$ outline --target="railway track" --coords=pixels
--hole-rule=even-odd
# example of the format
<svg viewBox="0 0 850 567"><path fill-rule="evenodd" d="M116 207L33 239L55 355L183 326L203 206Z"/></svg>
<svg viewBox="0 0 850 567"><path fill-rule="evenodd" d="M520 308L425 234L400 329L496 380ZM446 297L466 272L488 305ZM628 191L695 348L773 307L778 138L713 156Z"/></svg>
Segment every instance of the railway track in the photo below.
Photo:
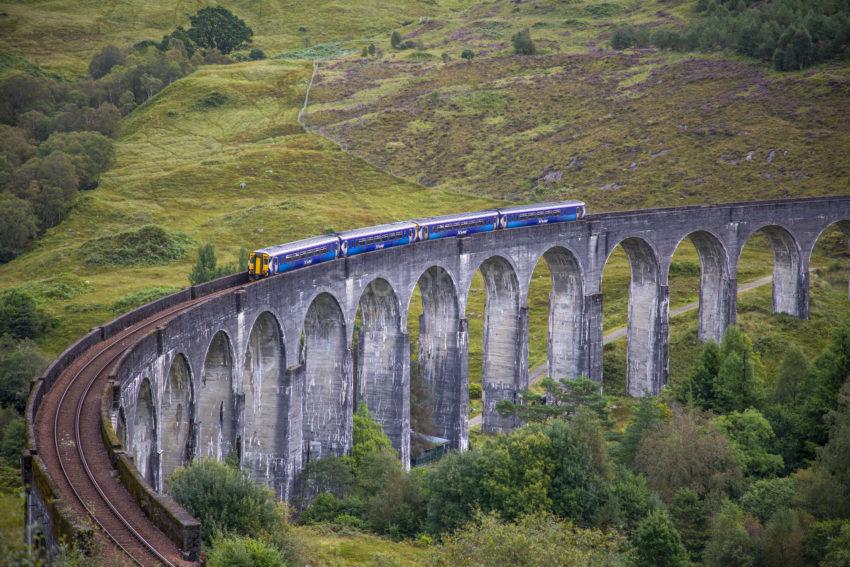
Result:
<svg viewBox="0 0 850 567"><path fill-rule="evenodd" d="M36 443L47 468L68 503L82 517L89 517L97 528L94 542L106 564L181 567L195 564L183 560L178 546L151 522L118 478L100 434L100 412L101 396L113 364L128 348L162 322L193 305L234 291L237 287L227 289L171 307L129 327L115 336L100 343L77 358L59 377L51 389L46 392L36 416Z"/></svg>

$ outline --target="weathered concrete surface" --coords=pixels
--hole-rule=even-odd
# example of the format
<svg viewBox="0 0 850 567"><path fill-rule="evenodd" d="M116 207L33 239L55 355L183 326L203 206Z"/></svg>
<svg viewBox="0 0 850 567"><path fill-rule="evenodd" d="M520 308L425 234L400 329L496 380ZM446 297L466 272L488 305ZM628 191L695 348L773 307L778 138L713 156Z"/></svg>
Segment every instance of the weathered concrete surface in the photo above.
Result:
<svg viewBox="0 0 850 567"><path fill-rule="evenodd" d="M309 267L250 285L240 292L212 299L177 316L153 339L140 342L120 370L122 412L128 445L147 478L160 489L174 464L202 455L224 458L230 447L238 452L243 466L285 498L306 460L350 450L352 414L356 399L365 400L404 458L408 453L410 368L407 330L409 305L417 284L422 294L418 370L432 389L435 431L460 450L467 445L467 306L469 286L477 270L484 276L487 294L484 354L484 427L489 430L507 430L517 424L494 413L500 399L513 399L527 384L527 296L532 272L539 261L546 261L552 273L549 360L551 374L568 379L585 373L597 381L602 379L602 271L610 253L622 243L632 266L628 329L628 391L633 395L655 394L666 384L669 310L667 281L671 257L682 240L690 237L699 251L702 268L699 323L700 338L719 338L735 317L736 267L742 248L755 232L766 232L774 251L774 311L808 316L808 264L817 237L835 222L850 235L850 196L638 211L592 215L578 222L508 230L462 238L418 243ZM177 415L176 399L181 408L180 426L189 418L192 434L166 428L165 416ZM190 385L176 384L171 368L183 356ZM357 354L352 351L358 307L362 318ZM233 415L227 416L229 396Z"/></svg>

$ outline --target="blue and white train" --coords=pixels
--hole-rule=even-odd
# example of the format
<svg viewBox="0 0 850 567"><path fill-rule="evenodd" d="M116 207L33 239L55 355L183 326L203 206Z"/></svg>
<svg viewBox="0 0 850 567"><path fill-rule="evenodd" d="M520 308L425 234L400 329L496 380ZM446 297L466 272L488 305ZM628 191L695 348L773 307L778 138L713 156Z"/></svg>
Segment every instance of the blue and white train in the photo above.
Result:
<svg viewBox="0 0 850 567"><path fill-rule="evenodd" d="M339 258L348 257L377 250L410 244L416 242L453 237L463 237L478 233L578 220L585 216L585 204L580 201L563 201L498 209L398 222L306 239L282 245L256 250L249 255L249 276L253 279L274 275Z"/></svg>

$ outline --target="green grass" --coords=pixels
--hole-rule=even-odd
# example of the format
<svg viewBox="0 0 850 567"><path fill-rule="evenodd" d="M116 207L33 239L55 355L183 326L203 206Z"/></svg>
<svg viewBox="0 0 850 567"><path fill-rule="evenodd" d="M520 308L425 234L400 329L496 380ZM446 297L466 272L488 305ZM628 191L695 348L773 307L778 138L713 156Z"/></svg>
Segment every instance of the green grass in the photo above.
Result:
<svg viewBox="0 0 850 567"><path fill-rule="evenodd" d="M412 567L426 564L431 550L426 546L420 546L407 542L397 542L372 535L354 531L346 534L335 533L319 526L293 526L293 535L301 544L310 564L340 567L357 566L384 567L390 565L400 567Z"/></svg>
<svg viewBox="0 0 850 567"><path fill-rule="evenodd" d="M217 5L217 2L172 2L161 0L138 2L99 2L95 0L42 0L24 3L9 1L0 2L0 52L7 53L0 70L22 69L31 64L68 76L85 73L90 59L102 46L110 43L123 47L145 39L158 40L178 25L189 26L188 16L204 5ZM375 35L388 37L393 28L404 29L403 22L417 22L422 18L441 18L472 3L471 0L396 0L392 2L377 0L281 0L237 0L224 3L228 8L244 20L254 31L253 46L263 49L269 57L311 45L364 38Z"/></svg>

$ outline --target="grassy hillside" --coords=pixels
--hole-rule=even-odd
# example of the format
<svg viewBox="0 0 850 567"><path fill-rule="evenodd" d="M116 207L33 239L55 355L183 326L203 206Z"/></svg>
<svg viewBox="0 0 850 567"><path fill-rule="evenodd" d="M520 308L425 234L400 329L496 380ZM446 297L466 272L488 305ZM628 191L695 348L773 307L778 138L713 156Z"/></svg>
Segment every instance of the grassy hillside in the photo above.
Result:
<svg viewBox="0 0 850 567"><path fill-rule="evenodd" d="M0 64L0 72L9 67L25 67L27 62L37 64L48 70L62 74L84 74L92 55L107 43L124 46L146 39L159 39L179 25L188 26L188 16L206 5L225 5L242 18L254 30L254 44L272 55L321 43L347 41L384 33L406 21L417 21L421 18L442 16L470 5L470 0L395 0L390 3L377 0L286 0L277 2L240 0L227 2L188 1L100 2L93 0L44 0L32 2L0 2Z"/></svg>
<svg viewBox="0 0 850 567"><path fill-rule="evenodd" d="M388 171L429 186L456 188L464 192L521 200L581 197L595 210L727 201L759 198L844 193L848 191L850 127L843 118L850 89L850 68L835 63L799 73L777 74L759 63L710 55L687 55L648 50L611 51L608 44L612 28L627 22L675 26L691 15L691 3L645 2L531 2L515 4L506 0L481 4L453 20L414 25L401 31L422 44L422 50L388 51L383 59L350 58L323 65L306 117L307 124ZM513 32L528 27L539 49L536 56L513 55L510 42ZM465 48L477 53L470 63L459 58Z"/></svg>

